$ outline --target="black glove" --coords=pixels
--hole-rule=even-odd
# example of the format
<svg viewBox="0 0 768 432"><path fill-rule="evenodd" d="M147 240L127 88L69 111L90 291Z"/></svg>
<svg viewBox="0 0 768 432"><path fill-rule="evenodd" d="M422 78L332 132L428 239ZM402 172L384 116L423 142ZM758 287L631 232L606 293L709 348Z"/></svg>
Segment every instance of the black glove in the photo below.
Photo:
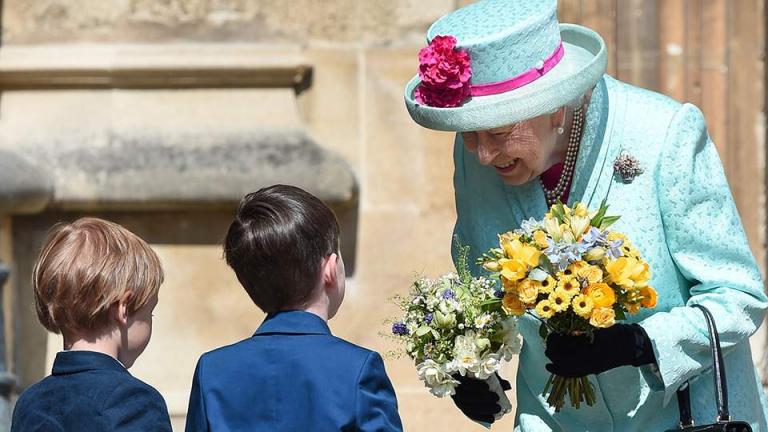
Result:
<svg viewBox="0 0 768 432"><path fill-rule="evenodd" d="M495 422L495 415L501 411L501 407L499 404L499 396L495 393L491 391L487 383L483 380L466 377L458 374L451 376L461 383L455 389L455 394L451 396L457 407L469 418L476 421L491 423ZM512 389L509 382L500 378L497 373L502 388L506 391Z"/></svg>
<svg viewBox="0 0 768 432"><path fill-rule="evenodd" d="M547 336L545 354L552 362L545 366L549 372L562 377L580 377L592 374L598 374L617 367L628 365L636 367L656 362L651 341L643 328L636 324L617 324L604 329L598 329L594 331L594 340L590 342L588 336L575 336L552 333Z"/></svg>

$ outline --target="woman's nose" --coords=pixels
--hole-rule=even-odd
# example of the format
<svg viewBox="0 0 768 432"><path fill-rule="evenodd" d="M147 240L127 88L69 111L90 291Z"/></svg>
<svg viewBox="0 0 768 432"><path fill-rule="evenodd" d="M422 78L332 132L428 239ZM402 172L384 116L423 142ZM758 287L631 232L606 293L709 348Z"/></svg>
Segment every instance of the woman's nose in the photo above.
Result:
<svg viewBox="0 0 768 432"><path fill-rule="evenodd" d="M499 148L490 135L485 133L479 133L477 139L477 156L481 164L486 165L490 165L499 153Z"/></svg>

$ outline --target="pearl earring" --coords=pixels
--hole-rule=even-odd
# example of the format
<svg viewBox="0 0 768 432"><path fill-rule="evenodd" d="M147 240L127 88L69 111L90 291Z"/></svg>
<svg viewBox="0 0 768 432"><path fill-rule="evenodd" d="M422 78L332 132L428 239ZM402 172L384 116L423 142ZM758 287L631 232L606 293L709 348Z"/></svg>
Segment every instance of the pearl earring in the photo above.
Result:
<svg viewBox="0 0 768 432"><path fill-rule="evenodd" d="M564 134L565 130L564 128L566 117L566 112L564 111L562 119L560 123L556 128L556 131L558 135L560 135Z"/></svg>

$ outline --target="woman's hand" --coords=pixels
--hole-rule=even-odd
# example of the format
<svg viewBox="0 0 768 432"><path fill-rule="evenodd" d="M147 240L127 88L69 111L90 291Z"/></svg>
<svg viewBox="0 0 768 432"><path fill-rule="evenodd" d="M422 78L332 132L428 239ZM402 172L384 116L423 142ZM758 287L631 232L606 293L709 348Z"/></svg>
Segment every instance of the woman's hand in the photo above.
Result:
<svg viewBox="0 0 768 432"><path fill-rule="evenodd" d="M629 365L636 367L656 362L651 341L643 328L636 324L616 324L608 328L598 329L594 332L594 339L591 343L587 336L575 336L553 333L547 336L545 355L553 362L546 365L546 369L551 373L563 377L580 377L592 374L598 374L617 367Z"/></svg>
<svg viewBox="0 0 768 432"><path fill-rule="evenodd" d="M452 377L461 383L455 389L455 394L451 396L457 407L470 419L487 423L494 423L496 414L501 411L501 407L499 403L499 397L496 393L491 391L486 381L467 377L457 374ZM510 383L497 375L504 391L512 389Z"/></svg>

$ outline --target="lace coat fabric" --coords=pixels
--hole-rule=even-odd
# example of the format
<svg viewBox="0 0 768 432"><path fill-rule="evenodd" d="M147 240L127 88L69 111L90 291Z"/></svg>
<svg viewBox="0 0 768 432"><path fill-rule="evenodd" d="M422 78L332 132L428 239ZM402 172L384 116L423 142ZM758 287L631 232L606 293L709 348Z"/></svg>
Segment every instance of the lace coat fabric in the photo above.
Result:
<svg viewBox="0 0 768 432"><path fill-rule="evenodd" d="M576 410L568 406L555 414L540 394L548 377L544 346L538 334L538 323L533 317L523 317L519 326L525 340L517 377L516 431L660 431L675 428L679 418L675 392L685 381L691 380L692 410L697 423L714 421L715 411L709 346L703 314L689 305L700 303L713 311L724 349L732 418L750 422L755 431L766 431L765 395L757 377L748 340L762 322L768 302L756 262L751 253L717 153L707 133L703 115L694 105L678 103L662 95L634 87L606 76L597 85L590 103L569 201L582 201L594 210L606 196L610 213L622 217L612 228L627 234L652 268L652 284L659 293L657 308L643 311L628 320L642 325L652 339L658 367L621 367L589 378L596 388L597 405ZM520 186L505 186L492 168L482 166L474 155L466 151L458 133L454 147L455 172L454 180L457 215L455 234L476 256L498 244L497 234L514 228L529 217L541 218L547 210L544 195L537 180ZM613 177L613 162L624 151L640 161L645 172L626 184Z"/></svg>

